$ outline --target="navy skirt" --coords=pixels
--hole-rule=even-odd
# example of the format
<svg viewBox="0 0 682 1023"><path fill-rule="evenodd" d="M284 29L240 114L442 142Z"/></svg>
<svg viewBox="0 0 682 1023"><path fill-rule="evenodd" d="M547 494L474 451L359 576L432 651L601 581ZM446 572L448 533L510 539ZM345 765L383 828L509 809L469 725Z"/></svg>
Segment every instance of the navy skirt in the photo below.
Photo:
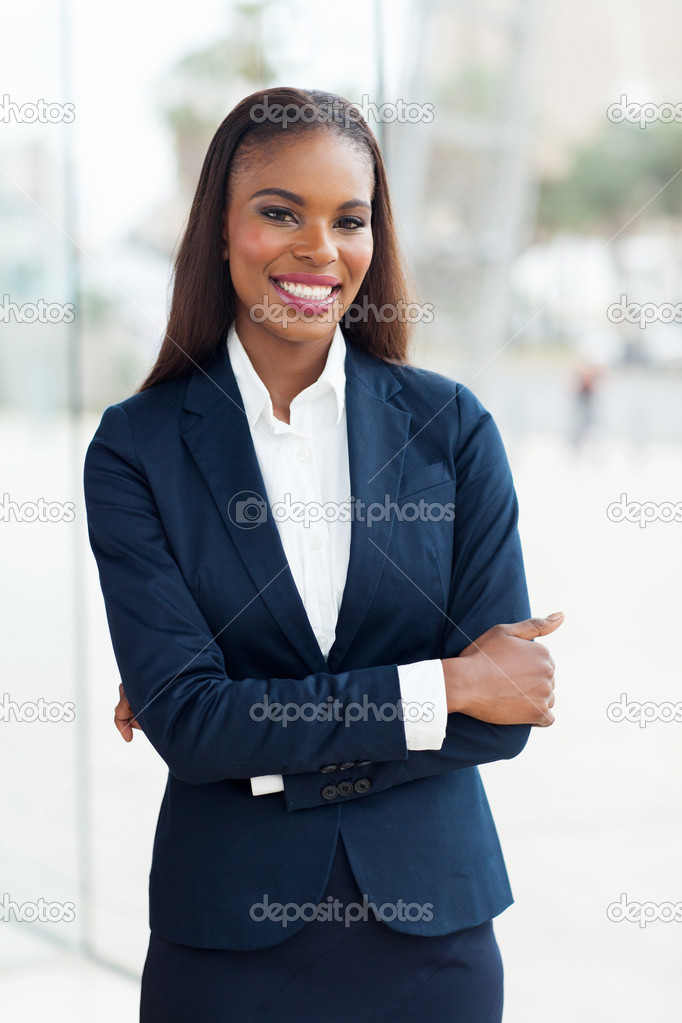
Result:
<svg viewBox="0 0 682 1023"><path fill-rule="evenodd" d="M343 844L340 838L323 902L334 900L335 911L307 922L295 935L276 945L252 951L209 949L175 944L151 935L142 981L140 1023L500 1023L502 1017L503 975L501 960L491 921L443 936L425 937L394 931L368 910L362 915L356 907L346 914L338 906L362 907L363 899L352 872Z"/></svg>

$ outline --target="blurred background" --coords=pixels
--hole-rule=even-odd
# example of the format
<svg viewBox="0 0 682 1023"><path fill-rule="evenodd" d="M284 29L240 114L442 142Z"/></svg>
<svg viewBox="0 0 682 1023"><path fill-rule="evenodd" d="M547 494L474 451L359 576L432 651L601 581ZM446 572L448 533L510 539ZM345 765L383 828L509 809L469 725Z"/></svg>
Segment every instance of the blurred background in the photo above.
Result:
<svg viewBox="0 0 682 1023"><path fill-rule="evenodd" d="M0 623L0 1010L3 1020L134 1021L147 940L147 875L166 768L139 732L128 747L113 728L118 679L86 528L81 483L84 452L105 406L129 396L147 373L164 328L170 271L208 141L231 106L256 88L282 84L331 90L359 103L384 147L403 244L421 301L434 307L431 322L417 325L411 360L468 384L494 414L505 439L521 503L521 528L534 614L564 610L566 623L548 642L557 663L557 724L534 733L522 757L482 769L517 901L495 924L506 967L506 1023L630 1023L679 1021L682 914L665 908L682 906L682 694L679 653L682 549L682 10L676 0L348 0L339 8L300 0L89 3L85 0L25 0L5 5L0 42ZM415 123L397 113L401 102L433 111ZM655 909L624 914L612 909L624 901Z"/></svg>

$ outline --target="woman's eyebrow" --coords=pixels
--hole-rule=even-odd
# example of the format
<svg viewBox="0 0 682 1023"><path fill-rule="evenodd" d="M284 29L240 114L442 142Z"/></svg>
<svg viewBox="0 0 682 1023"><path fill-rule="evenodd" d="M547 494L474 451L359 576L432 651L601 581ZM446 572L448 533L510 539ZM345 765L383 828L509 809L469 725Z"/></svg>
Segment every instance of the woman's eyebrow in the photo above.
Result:
<svg viewBox="0 0 682 1023"><path fill-rule="evenodd" d="M289 201L301 206L307 205L302 197L286 190L274 187L270 187L259 190L253 193L250 197L250 199L270 194L279 196Z"/></svg>
<svg viewBox="0 0 682 1023"><path fill-rule="evenodd" d="M365 208L371 212L371 203L360 199L356 198L347 201L339 205L338 210L343 210L360 206Z"/></svg>
<svg viewBox="0 0 682 1023"><path fill-rule="evenodd" d="M271 187L259 190L255 192L250 196L250 200L265 195L276 195L302 207L306 206L305 200L299 195L280 188ZM361 206L371 211L371 204L364 200L355 198L342 203L337 207L338 211Z"/></svg>

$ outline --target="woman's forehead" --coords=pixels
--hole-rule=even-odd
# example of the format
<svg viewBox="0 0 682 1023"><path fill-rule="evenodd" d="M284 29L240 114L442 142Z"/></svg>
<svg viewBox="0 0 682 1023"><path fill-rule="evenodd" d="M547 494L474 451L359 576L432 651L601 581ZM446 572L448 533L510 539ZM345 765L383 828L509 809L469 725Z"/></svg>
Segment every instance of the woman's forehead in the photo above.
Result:
<svg viewBox="0 0 682 1023"><path fill-rule="evenodd" d="M298 133L294 135L246 141L237 148L229 176L230 189L239 187L241 193L252 185L254 189L268 186L282 187L282 180L294 178L297 187L292 190L300 192L304 183L319 185L338 183L344 179L357 188L362 185L364 191L373 189L374 171L372 156L363 145L338 133L318 130ZM320 170L326 175L323 181L319 179Z"/></svg>

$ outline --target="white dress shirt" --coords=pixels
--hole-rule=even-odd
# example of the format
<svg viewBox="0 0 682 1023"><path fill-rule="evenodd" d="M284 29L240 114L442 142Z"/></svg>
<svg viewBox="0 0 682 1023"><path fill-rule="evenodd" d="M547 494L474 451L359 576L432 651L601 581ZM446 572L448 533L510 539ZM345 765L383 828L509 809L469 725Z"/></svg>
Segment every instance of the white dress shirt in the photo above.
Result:
<svg viewBox="0 0 682 1023"><path fill-rule="evenodd" d="M255 370L233 326L227 336L228 353L243 402L268 498L292 575L324 658L332 647L346 579L350 550L351 528L350 515L336 512L343 506L350 507L351 492L345 402L345 338L337 324L324 369L318 379L291 400L289 425L274 416L270 394ZM445 682L440 658L398 666L401 697L405 704L432 705L432 713L417 721L406 715L404 722L407 750L439 750L446 735L447 715ZM251 778L253 795L284 790L283 777L277 775ZM290 502L302 502L307 514L288 512ZM326 506L327 515L313 513Z"/></svg>

